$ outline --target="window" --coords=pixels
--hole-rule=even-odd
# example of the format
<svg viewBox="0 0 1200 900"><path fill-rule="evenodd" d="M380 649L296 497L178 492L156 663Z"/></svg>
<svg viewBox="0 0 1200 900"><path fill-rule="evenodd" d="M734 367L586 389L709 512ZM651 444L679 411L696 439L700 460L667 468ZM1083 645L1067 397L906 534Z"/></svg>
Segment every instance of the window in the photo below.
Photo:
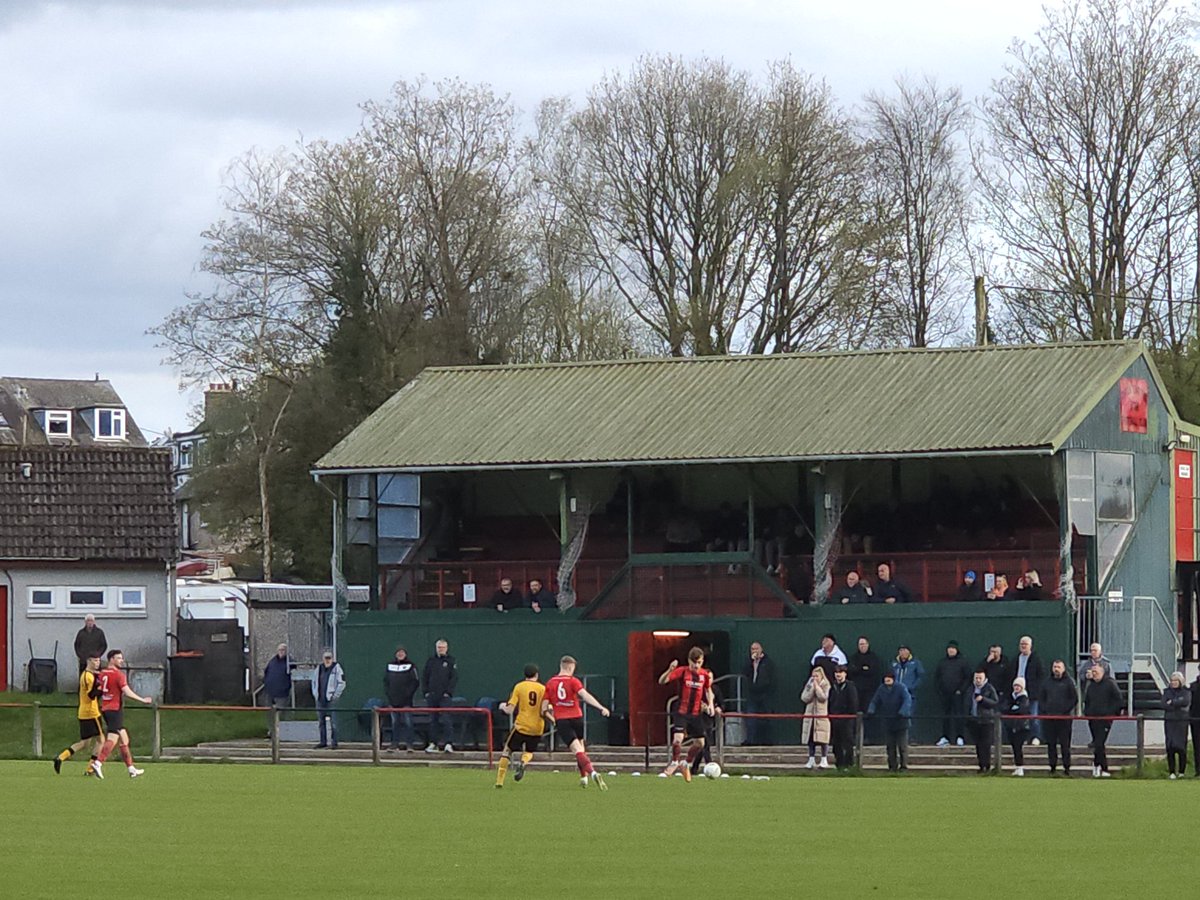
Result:
<svg viewBox="0 0 1200 900"><path fill-rule="evenodd" d="M192 454L193 446L191 442L184 442L179 445L178 456L178 467L181 469L190 469L192 465Z"/></svg>
<svg viewBox="0 0 1200 900"><path fill-rule="evenodd" d="M1097 452L1095 456L1095 480L1097 519L1124 522L1132 522L1134 518L1133 460L1132 454Z"/></svg>
<svg viewBox="0 0 1200 900"><path fill-rule="evenodd" d="M101 588L74 588L69 591L69 606L104 606L105 600L105 591Z"/></svg>
<svg viewBox="0 0 1200 900"><path fill-rule="evenodd" d="M124 587L119 589L119 609L145 609L145 590L139 587L135 588L128 588Z"/></svg>
<svg viewBox="0 0 1200 900"><path fill-rule="evenodd" d="M125 418L125 409L96 409L95 414L95 434L97 438L115 440L124 439L126 435Z"/></svg>
<svg viewBox="0 0 1200 900"><path fill-rule="evenodd" d="M31 608L53 608L55 602L54 589L42 587L31 587L29 591L29 602Z"/></svg>
<svg viewBox="0 0 1200 900"><path fill-rule="evenodd" d="M70 411L48 410L45 414L45 431L49 436L71 437L71 415Z"/></svg>

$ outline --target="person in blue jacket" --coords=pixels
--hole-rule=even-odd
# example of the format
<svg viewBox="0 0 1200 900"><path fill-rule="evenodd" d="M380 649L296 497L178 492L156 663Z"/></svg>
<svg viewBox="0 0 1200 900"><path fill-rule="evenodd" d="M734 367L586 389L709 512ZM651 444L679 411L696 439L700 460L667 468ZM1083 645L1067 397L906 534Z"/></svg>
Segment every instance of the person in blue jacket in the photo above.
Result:
<svg viewBox="0 0 1200 900"><path fill-rule="evenodd" d="M885 673L883 683L876 691L867 709L867 715L882 722L885 739L889 771L907 771L908 755L908 731L913 710L912 696L904 684L897 679L893 672Z"/></svg>
<svg viewBox="0 0 1200 900"><path fill-rule="evenodd" d="M919 688L925 677L925 671L921 662L913 656L909 647L902 643L898 648L897 657L893 662L891 668L897 683L903 685L907 690L911 698L912 708L910 715L915 715L915 704Z"/></svg>

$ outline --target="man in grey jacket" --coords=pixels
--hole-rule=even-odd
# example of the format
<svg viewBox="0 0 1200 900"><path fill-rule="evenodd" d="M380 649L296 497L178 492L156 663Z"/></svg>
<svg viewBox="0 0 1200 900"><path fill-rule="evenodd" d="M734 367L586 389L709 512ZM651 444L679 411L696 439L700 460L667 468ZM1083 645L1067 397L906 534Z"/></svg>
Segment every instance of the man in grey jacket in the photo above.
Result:
<svg viewBox="0 0 1200 900"><path fill-rule="evenodd" d="M345 690L346 682L341 666L334 659L334 655L331 649L325 649L322 655L322 662L313 674L312 687L313 695L315 700L319 726L319 742L315 747L337 749L335 706Z"/></svg>

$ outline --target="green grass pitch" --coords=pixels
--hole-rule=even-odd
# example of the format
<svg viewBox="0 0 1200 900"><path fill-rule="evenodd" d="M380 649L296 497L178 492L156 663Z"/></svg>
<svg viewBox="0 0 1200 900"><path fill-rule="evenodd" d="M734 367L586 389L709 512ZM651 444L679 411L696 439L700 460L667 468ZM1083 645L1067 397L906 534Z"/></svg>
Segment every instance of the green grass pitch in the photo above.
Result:
<svg viewBox="0 0 1200 900"><path fill-rule="evenodd" d="M48 761L1 761L0 895L25 900L106 893L127 898L214 897L524 897L800 896L950 898L993 896L1079 898L1143 896L1180 889L1200 872L1185 831L1200 801L1200 782L1024 778L773 778L769 781L660 779L625 775L609 778L610 791L584 790L565 761L558 774L533 768L522 783L493 789L494 772L475 770L146 763L146 776L131 781L114 754L102 783L82 776L83 763L72 760L56 778Z"/></svg>

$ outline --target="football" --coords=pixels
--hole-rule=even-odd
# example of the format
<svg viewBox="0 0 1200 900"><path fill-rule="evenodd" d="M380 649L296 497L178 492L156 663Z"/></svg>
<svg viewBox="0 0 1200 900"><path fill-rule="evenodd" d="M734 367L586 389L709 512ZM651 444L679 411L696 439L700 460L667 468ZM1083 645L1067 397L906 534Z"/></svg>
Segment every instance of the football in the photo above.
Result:
<svg viewBox="0 0 1200 900"><path fill-rule="evenodd" d="M708 762L703 768L703 774L706 778L713 779L719 779L722 773L720 765L715 762Z"/></svg>

